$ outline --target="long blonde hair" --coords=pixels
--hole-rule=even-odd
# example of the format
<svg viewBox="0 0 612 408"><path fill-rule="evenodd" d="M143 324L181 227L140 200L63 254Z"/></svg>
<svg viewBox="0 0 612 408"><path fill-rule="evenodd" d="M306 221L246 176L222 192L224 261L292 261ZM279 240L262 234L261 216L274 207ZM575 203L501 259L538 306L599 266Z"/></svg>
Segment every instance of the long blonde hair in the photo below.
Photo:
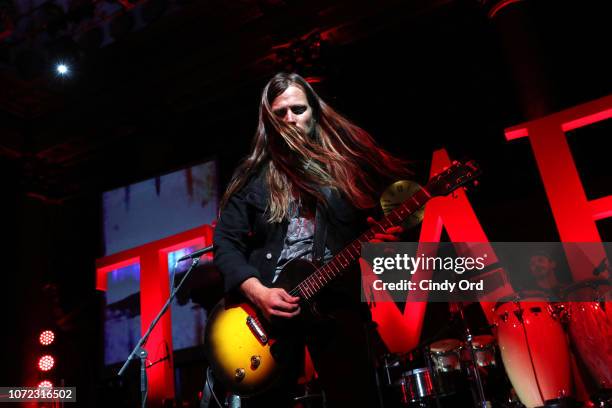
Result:
<svg viewBox="0 0 612 408"><path fill-rule="evenodd" d="M231 196L242 188L249 178L259 170L265 171L269 193L267 207L270 222L279 222L287 217L293 194L300 193L309 194L326 203L318 187L330 187L342 193L355 207L363 209L376 205L377 179L401 178L411 173L408 169L408 162L392 155L380 147L368 133L345 118L324 102L301 76L295 74L279 73L270 80L262 92L259 114L259 120L251 151L237 168L221 201L222 209ZM272 112L271 103L290 86L296 86L305 93L314 118L314 129L310 135L295 126L285 123Z"/></svg>

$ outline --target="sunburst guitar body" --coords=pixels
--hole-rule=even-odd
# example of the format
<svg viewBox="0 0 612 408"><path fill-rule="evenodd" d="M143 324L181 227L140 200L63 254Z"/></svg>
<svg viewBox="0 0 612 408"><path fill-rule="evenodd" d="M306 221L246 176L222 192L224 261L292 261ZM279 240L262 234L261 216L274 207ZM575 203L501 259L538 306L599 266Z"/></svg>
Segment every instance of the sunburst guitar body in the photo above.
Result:
<svg viewBox="0 0 612 408"><path fill-rule="evenodd" d="M290 364L295 344L292 338L304 321L314 315L312 304L304 299L301 303L301 312L299 317L290 320L280 320L270 323L257 310L255 306L242 298L236 299L227 297L215 306L208 318L205 337L206 353L215 377L229 388L231 392L243 396L254 395L272 386L282 374L286 365ZM273 286L282 288L289 291L317 269L315 265L305 260L296 259L286 265Z"/></svg>

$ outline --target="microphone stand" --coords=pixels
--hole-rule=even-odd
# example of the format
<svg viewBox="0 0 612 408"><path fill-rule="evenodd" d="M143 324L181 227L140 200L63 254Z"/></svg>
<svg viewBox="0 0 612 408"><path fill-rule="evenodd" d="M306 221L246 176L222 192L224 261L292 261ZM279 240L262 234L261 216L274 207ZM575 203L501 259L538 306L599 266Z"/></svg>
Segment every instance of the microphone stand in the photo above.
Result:
<svg viewBox="0 0 612 408"><path fill-rule="evenodd" d="M179 290L194 268L198 265L200 260L199 257L193 257L191 265L177 286L172 290L170 295L166 302L145 333L140 339L130 354L122 367L118 373L118 376L122 376L132 360L140 359L140 379L141 401L142 399L141 407L145 408L148 389L146 369L146 365L147 351L143 348L154 327L166 311ZM175 282L171 282L172 287Z"/></svg>

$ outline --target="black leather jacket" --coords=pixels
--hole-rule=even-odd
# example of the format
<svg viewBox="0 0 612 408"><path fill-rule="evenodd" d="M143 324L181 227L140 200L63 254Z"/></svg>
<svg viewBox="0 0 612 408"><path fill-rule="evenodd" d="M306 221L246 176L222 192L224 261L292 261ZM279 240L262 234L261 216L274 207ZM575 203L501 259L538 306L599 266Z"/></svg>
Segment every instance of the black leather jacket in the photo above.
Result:
<svg viewBox="0 0 612 408"><path fill-rule="evenodd" d="M224 279L225 293L235 290L247 278L256 277L265 285L269 286L273 279L277 261L281 253L288 226L288 221L277 223L268 223L266 211L268 190L264 172L257 174L244 187L230 198L221 213L214 234L214 262ZM368 212L357 209L335 191L328 188L322 188L321 192L327 198L328 206L318 203L315 219L314 260L319 262L324 252L323 242L334 256L367 228L366 220Z"/></svg>

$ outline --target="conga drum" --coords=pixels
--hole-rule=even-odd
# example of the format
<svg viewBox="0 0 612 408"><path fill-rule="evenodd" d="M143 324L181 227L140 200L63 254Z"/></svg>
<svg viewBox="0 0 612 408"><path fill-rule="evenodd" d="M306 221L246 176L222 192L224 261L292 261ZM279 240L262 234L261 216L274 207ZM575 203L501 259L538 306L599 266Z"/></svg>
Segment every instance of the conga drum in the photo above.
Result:
<svg viewBox="0 0 612 408"><path fill-rule="evenodd" d="M553 315L545 294L538 292L523 292L498 302L494 309L497 336L503 363L509 378L521 402L528 408L544 405L545 401L569 396L571 392L571 381L569 351L563 327Z"/></svg>
<svg viewBox="0 0 612 408"><path fill-rule="evenodd" d="M598 384L603 389L612 389L612 301L612 287L610 279L593 279L580 282L570 286L564 292L564 298L568 313L568 328L570 340L578 355Z"/></svg>

